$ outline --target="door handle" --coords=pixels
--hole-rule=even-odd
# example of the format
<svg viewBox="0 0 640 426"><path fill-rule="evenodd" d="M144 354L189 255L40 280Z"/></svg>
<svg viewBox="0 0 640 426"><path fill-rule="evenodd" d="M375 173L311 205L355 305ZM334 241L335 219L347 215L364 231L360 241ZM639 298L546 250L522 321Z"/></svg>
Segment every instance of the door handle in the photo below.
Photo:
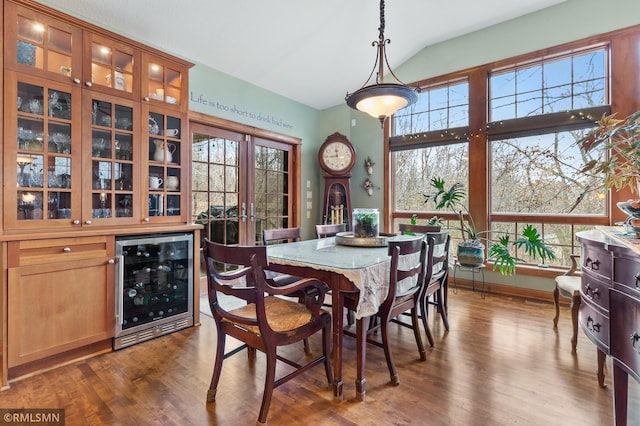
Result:
<svg viewBox="0 0 640 426"><path fill-rule="evenodd" d="M246 203L244 202L242 202L241 208L241 212L240 219L243 221L241 222L245 222L247 217L246 212Z"/></svg>
<svg viewBox="0 0 640 426"><path fill-rule="evenodd" d="M255 221L255 213L254 204L252 201L250 204L250 221L253 222Z"/></svg>

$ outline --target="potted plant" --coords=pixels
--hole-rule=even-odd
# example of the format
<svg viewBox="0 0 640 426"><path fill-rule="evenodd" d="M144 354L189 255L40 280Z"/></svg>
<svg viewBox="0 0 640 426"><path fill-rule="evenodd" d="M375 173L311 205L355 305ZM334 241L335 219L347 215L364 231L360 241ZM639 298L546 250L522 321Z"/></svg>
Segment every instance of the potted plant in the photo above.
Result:
<svg viewBox="0 0 640 426"><path fill-rule="evenodd" d="M475 267L482 265L484 260L485 241L489 246L489 258L494 260L493 270L498 269L502 275L511 275L515 272L516 262L523 260L513 256L509 251L510 247L523 248L526 253L534 258L540 257L541 260L554 259L555 255L551 249L545 245L536 228L529 224L524 227L521 234L513 241L510 234L503 234L495 241L482 236L491 232L490 230L477 232L472 215L464 203L466 192L464 186L458 182L446 188L444 179L434 177L431 181L431 185L436 191L431 194L425 194L425 202L435 202L436 210L449 209L458 216L463 241L458 244L458 261L461 265ZM465 213L468 219L465 224L464 217Z"/></svg>
<svg viewBox="0 0 640 426"><path fill-rule="evenodd" d="M379 213L377 209L356 208L353 212L353 231L354 237L363 238L374 238L379 236Z"/></svg>
<svg viewBox="0 0 640 426"><path fill-rule="evenodd" d="M614 188L618 190L627 187L634 193L639 194L640 176L640 110L623 119L615 119L616 114L605 115L597 122L598 126L577 142L581 150L587 154L598 148L602 147L610 151L608 156L604 155L597 159L593 159L586 164L581 171L587 173L596 173L604 175L604 185L607 189ZM640 200L631 200L618 203L618 207L626 213L633 217L640 218Z"/></svg>

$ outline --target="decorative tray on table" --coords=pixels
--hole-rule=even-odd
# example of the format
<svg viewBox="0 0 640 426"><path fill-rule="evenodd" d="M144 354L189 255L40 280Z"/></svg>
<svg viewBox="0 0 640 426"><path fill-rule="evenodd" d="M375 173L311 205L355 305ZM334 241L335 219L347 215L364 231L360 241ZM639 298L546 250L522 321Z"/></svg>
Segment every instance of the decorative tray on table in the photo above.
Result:
<svg viewBox="0 0 640 426"><path fill-rule="evenodd" d="M342 245L362 247L382 247L387 246L388 238L395 236L395 234L381 234L377 237L356 237L353 232L341 232L336 234L335 239L336 243Z"/></svg>

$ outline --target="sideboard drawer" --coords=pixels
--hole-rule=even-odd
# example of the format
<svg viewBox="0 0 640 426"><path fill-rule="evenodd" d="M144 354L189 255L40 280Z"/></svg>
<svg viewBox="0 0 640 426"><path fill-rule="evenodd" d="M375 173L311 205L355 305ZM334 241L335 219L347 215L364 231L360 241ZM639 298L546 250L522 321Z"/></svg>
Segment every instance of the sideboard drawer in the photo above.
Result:
<svg viewBox="0 0 640 426"><path fill-rule="evenodd" d="M633 259L624 257L614 257L614 282L624 286L632 290L631 294L637 293L637 297L640 297L640 258Z"/></svg>
<svg viewBox="0 0 640 426"><path fill-rule="evenodd" d="M582 297L588 299L607 312L609 309L609 293L608 291L611 286L609 280L605 280L601 277L588 271L583 271L581 283L581 289Z"/></svg>
<svg viewBox="0 0 640 426"><path fill-rule="evenodd" d="M33 240L15 241L9 242L9 254L8 267L15 267L55 263L65 261L75 261L99 257L106 257L113 253L113 238L104 236L93 236L89 237L75 237L40 240Z"/></svg>
<svg viewBox="0 0 640 426"><path fill-rule="evenodd" d="M610 252L601 248L588 245L583 246L582 265L582 270L585 271L600 275L606 279L610 279L612 276L612 257Z"/></svg>
<svg viewBox="0 0 640 426"><path fill-rule="evenodd" d="M609 318L603 313L589 303L581 303L579 313L579 323L589 338L597 345L602 348L603 352L608 353L609 351Z"/></svg>
<svg viewBox="0 0 640 426"><path fill-rule="evenodd" d="M640 381L640 299L631 296L614 289L612 289L610 294L611 302L611 311L610 315L611 327L611 350L610 354L623 364L626 370L634 376L636 380Z"/></svg>

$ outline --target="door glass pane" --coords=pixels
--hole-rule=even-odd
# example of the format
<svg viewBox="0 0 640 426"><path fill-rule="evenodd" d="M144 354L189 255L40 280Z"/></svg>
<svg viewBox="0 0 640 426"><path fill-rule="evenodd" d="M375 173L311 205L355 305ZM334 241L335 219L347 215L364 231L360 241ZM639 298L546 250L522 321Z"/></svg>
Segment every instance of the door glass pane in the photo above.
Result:
<svg viewBox="0 0 640 426"><path fill-rule="evenodd" d="M193 173L192 196L193 214L195 222L204 225L204 230L200 235L213 241L225 244L235 244L239 242L238 216L239 193L238 189L239 169L235 166L238 162L237 157L239 150L239 142L206 134L194 133L192 137L192 167Z"/></svg>
<svg viewBox="0 0 640 426"><path fill-rule="evenodd" d="M288 227L292 222L290 216L290 208L287 202L288 198L289 160L289 150L257 145L255 149L255 190L256 212L256 230ZM257 236L255 241L261 241Z"/></svg>

